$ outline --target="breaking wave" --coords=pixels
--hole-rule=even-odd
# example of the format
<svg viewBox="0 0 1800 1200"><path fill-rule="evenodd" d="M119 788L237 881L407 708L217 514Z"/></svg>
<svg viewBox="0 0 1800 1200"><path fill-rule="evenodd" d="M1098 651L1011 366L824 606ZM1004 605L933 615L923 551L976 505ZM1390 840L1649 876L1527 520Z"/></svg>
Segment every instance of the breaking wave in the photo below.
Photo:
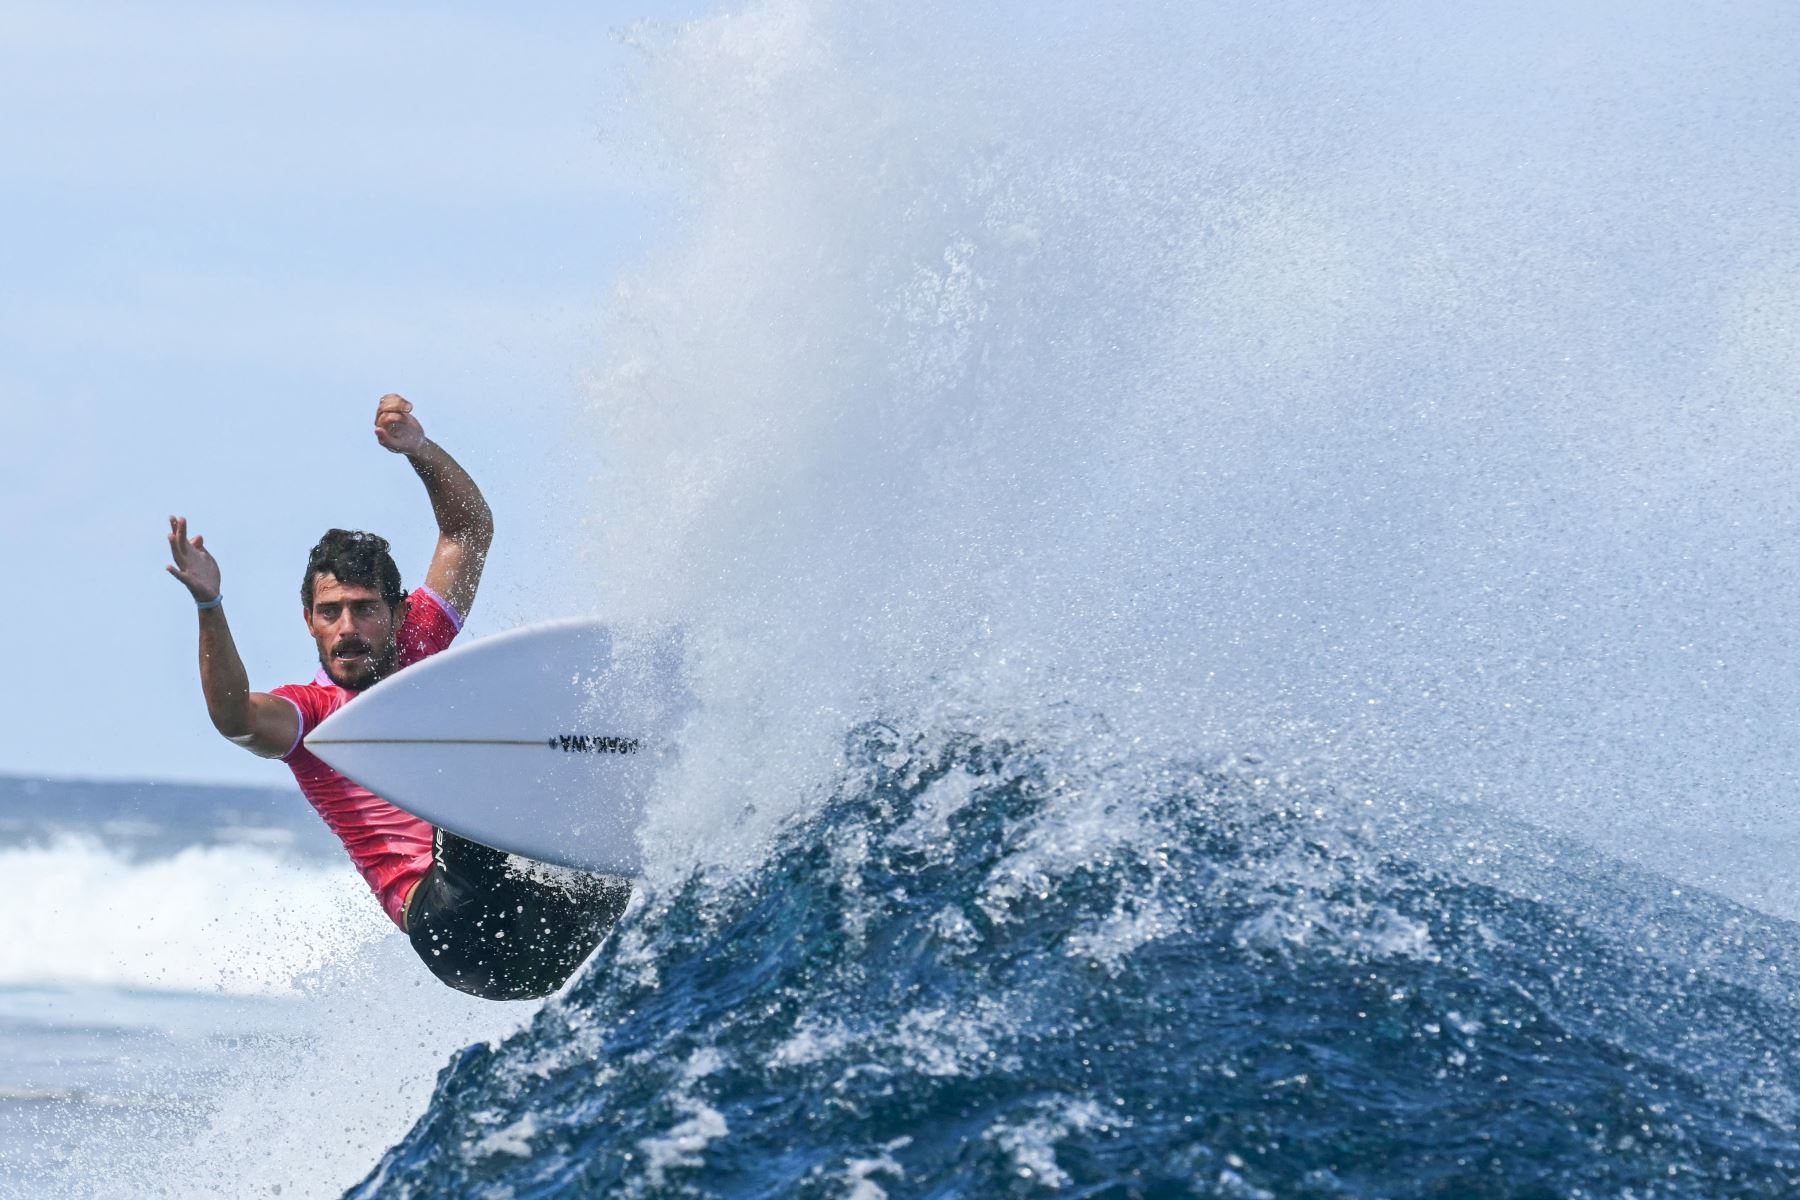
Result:
<svg viewBox="0 0 1800 1200"><path fill-rule="evenodd" d="M535 1194L815 1196L1074 1194L1235 1197L1770 1196L1800 1188L1800 1057L1791 1040L1800 945L1791 926L1545 842L1535 831L1510 883L1479 882L1466 845L1435 843L1412 815L1361 813L1334 794L1241 760L1071 774L1031 747L965 739L906 739L883 726L852 735L848 769L820 814L786 828L773 855L749 873L697 873L630 915L578 984L504 1044L470 1046L444 1070L427 1113L352 1197Z"/></svg>

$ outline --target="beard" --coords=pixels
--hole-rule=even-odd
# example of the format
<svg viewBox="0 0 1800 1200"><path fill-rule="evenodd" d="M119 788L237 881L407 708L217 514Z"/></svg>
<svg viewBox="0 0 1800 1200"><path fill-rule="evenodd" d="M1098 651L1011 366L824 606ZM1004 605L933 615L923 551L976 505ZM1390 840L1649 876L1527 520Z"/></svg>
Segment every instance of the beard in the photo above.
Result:
<svg viewBox="0 0 1800 1200"><path fill-rule="evenodd" d="M352 692L361 692L394 672L398 651L397 643L391 638L386 645L378 649L358 642L341 643L330 651L320 650L320 663L329 678L340 687ZM346 649L367 650L367 657L352 663L342 662L335 657L337 650Z"/></svg>

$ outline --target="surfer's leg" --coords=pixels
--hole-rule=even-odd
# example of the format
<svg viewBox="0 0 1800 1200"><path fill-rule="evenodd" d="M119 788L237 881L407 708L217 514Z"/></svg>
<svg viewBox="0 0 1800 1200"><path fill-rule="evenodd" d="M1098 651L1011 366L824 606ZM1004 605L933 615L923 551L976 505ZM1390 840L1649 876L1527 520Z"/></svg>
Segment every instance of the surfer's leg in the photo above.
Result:
<svg viewBox="0 0 1800 1200"><path fill-rule="evenodd" d="M418 886L409 911L408 931L413 947L434 975L451 987L489 999L528 999L550 994L563 984L597 946L630 898L628 883L545 867L438 830L434 844L434 866Z"/></svg>

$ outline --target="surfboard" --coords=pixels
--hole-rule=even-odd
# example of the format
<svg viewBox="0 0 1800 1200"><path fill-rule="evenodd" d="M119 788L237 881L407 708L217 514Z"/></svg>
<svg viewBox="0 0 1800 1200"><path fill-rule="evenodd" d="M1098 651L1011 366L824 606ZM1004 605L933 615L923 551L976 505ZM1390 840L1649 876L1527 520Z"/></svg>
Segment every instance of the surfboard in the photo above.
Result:
<svg viewBox="0 0 1800 1200"><path fill-rule="evenodd" d="M523 627L453 647L396 673L359 695L308 733L304 745L327 764L397 807L470 840L539 861L621 876L637 875L641 866L637 835L651 782L674 757L673 733L689 704L680 682L680 646L675 637L621 638L599 621L568 620Z"/></svg>

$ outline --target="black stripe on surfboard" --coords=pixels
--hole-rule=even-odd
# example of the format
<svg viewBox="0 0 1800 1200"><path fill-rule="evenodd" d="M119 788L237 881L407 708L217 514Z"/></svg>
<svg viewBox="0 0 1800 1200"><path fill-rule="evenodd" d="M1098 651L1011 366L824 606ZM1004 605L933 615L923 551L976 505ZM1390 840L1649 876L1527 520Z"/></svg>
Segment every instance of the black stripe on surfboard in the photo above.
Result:
<svg viewBox="0 0 1800 1200"><path fill-rule="evenodd" d="M540 747L569 753L632 754L640 749L640 739L605 735L563 734L545 738L527 739L437 738L352 738L306 739L308 746L346 745L411 745Z"/></svg>

